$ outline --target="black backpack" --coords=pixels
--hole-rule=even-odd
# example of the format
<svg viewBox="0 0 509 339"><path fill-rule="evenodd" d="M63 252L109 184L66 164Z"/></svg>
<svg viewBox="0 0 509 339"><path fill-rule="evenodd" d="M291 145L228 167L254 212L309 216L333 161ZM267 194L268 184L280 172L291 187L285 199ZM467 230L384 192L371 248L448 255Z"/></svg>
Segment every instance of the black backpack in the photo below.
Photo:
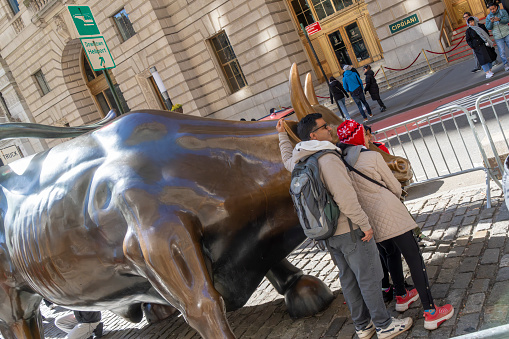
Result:
<svg viewBox="0 0 509 339"><path fill-rule="evenodd" d="M290 193L299 218L300 223L307 237L316 240L322 240L333 236L336 231L340 211L332 196L321 181L318 163L318 159L325 154L332 153L339 157L339 152L333 150L322 150L305 159L303 159L296 164L292 172L292 178L290 188Z"/></svg>

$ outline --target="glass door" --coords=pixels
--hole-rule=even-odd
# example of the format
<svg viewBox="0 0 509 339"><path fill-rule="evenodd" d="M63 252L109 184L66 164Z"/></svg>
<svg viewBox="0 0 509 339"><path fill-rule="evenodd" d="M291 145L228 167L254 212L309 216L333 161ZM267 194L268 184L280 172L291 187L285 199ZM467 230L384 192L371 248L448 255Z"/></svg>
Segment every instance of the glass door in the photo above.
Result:
<svg viewBox="0 0 509 339"><path fill-rule="evenodd" d="M362 36L359 28L357 22L355 22L345 27L345 30L347 35L356 59L358 63L369 58L370 58L369 53L367 49Z"/></svg>
<svg viewBox="0 0 509 339"><path fill-rule="evenodd" d="M347 47L341 35L339 30L328 35L331 44L341 69L345 65L352 65L352 63L349 55L347 49Z"/></svg>

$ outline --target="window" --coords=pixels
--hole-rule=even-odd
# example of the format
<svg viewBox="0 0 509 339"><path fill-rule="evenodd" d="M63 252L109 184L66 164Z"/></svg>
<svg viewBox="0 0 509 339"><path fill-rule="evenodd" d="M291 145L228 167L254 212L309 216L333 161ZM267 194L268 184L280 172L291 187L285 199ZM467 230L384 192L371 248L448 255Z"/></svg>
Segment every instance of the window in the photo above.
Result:
<svg viewBox="0 0 509 339"><path fill-rule="evenodd" d="M347 34L353 49L356 58L358 62L369 58L369 54L365 44L359 28L356 22L355 22L345 27L345 30Z"/></svg>
<svg viewBox="0 0 509 339"><path fill-rule="evenodd" d="M41 70L38 70L34 75L35 79L38 84L41 94L41 96L43 96L51 91L48 84L46 80L44 75Z"/></svg>
<svg viewBox="0 0 509 339"><path fill-rule="evenodd" d="M298 22L306 26L314 22L314 19L316 16L319 21L335 13L340 11L349 6L353 4L354 0L310 0L312 5L312 6L309 5L308 0L290 0L292 8L294 12Z"/></svg>
<svg viewBox="0 0 509 339"><path fill-rule="evenodd" d="M13 14L17 14L19 11L19 5L17 0L8 0L9 6L10 4L11 9L13 12Z"/></svg>
<svg viewBox="0 0 509 339"><path fill-rule="evenodd" d="M0 93L0 105L3 111L6 122L9 122L12 118L12 116L5 100L1 92Z"/></svg>
<svg viewBox="0 0 509 339"><path fill-rule="evenodd" d="M136 34L127 13L126 12L124 8L117 13L113 16L113 19L116 25L118 30L122 37L123 41L127 40Z"/></svg>
<svg viewBox="0 0 509 339"><path fill-rule="evenodd" d="M248 85L245 78L229 40L225 32L224 31L210 39L211 43L227 81L230 88L231 92L235 92Z"/></svg>
<svg viewBox="0 0 509 339"><path fill-rule="evenodd" d="M95 71L92 69L84 52L82 53L83 62L83 71L86 82L93 96L104 117L113 107L120 113L111 91L107 83L106 78L102 71ZM131 111L114 77L110 72L109 74L111 78L116 92L123 109L126 112Z"/></svg>
<svg viewBox="0 0 509 339"><path fill-rule="evenodd" d="M292 0L291 5L295 14L297 18L297 21L305 27L309 25L315 21L312 14L311 10L308 4L307 0Z"/></svg>

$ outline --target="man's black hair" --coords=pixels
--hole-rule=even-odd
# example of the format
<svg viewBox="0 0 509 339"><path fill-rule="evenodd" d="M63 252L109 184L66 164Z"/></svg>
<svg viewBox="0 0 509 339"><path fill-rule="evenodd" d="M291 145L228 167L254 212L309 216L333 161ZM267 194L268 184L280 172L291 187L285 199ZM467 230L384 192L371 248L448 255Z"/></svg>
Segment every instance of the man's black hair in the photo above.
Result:
<svg viewBox="0 0 509 339"><path fill-rule="evenodd" d="M468 22L474 21L475 23L475 21L474 17L470 17L467 19L467 23Z"/></svg>
<svg viewBox="0 0 509 339"><path fill-rule="evenodd" d="M493 2L489 2L491 3L488 3L487 8L491 7L492 6L499 7L498 3Z"/></svg>
<svg viewBox="0 0 509 339"><path fill-rule="evenodd" d="M316 120L322 118L322 114L318 113L311 113L302 118L298 124L297 129L297 133L299 137L302 141L306 141L310 140L310 134L316 127Z"/></svg>

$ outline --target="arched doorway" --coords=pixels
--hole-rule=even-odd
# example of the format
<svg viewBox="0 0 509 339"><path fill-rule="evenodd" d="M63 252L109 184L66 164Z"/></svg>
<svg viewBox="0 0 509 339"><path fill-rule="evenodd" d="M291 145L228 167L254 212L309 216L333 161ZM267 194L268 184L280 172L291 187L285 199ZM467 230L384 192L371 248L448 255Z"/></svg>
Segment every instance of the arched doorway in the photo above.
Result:
<svg viewBox="0 0 509 339"><path fill-rule="evenodd" d="M120 111L114 99L112 92L108 85L103 71L94 71L90 65L84 51L82 51L81 58L82 71L86 84L90 91L98 108L99 108L101 115L104 116L114 107L119 113ZM131 111L111 71L108 70L109 74L118 97L122 106L124 112Z"/></svg>

